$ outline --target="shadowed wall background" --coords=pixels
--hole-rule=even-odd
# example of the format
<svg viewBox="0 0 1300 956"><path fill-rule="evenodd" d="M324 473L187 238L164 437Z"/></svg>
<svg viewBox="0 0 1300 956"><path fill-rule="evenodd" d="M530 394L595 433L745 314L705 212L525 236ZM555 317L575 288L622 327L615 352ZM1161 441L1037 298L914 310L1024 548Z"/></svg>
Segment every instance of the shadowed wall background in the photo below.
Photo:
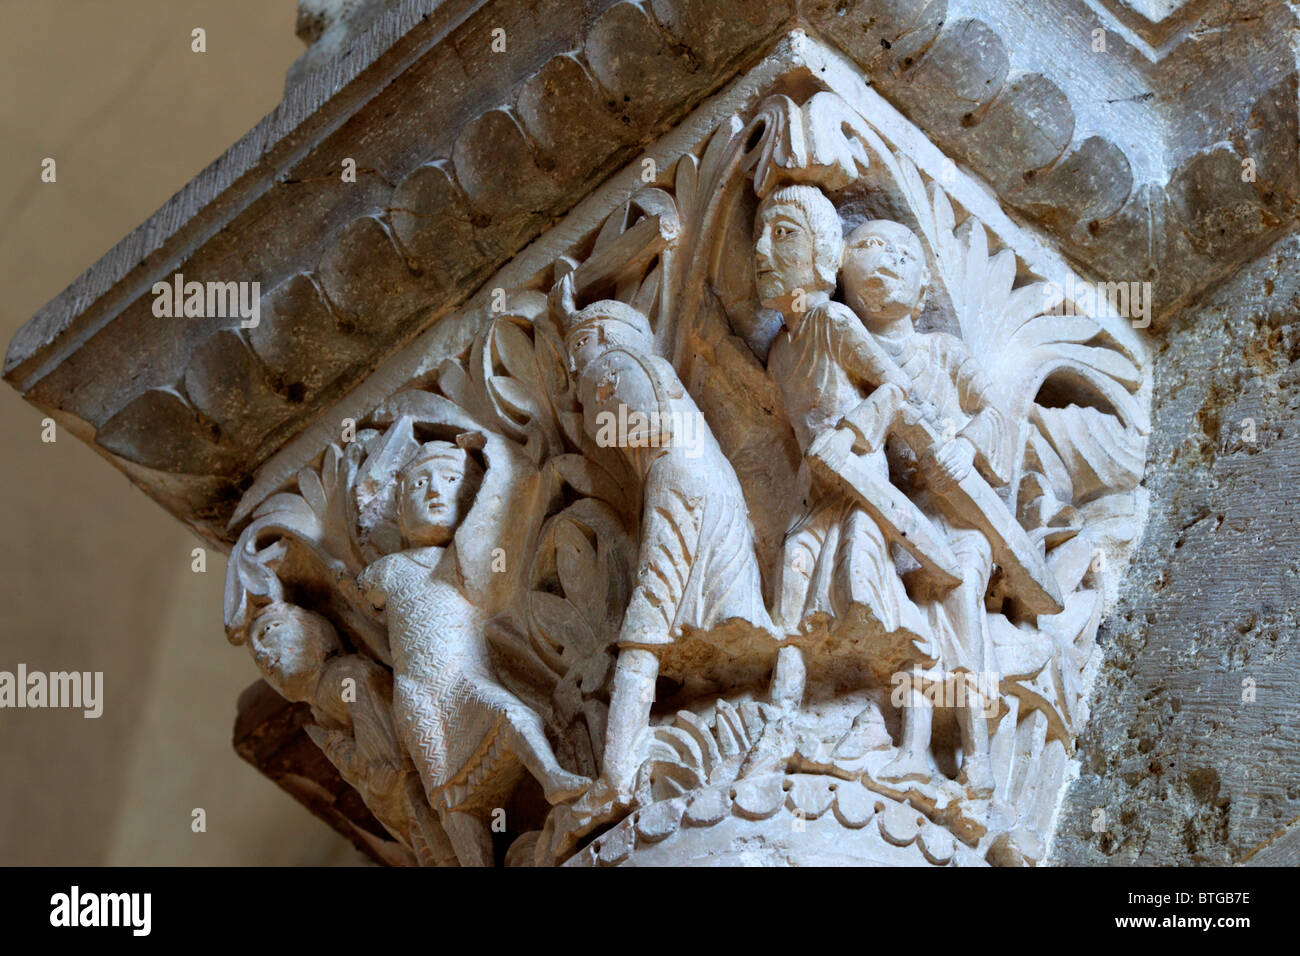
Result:
<svg viewBox="0 0 1300 956"><path fill-rule="evenodd" d="M228 646L220 623L224 557L210 551L205 574L191 571L191 551L201 543L112 467L69 433L43 445L40 413L7 387L0 390L5 493L0 501L0 669L104 671L104 705L100 720L84 719L79 711L0 710L0 865L352 863L360 858L349 845L232 753L230 739L236 696L258 676L245 651ZM0 0L0 276L0 332L6 342L27 319L272 109L281 98L286 70L304 48L294 35L295 0ZM57 183L41 183L41 162L48 156L57 161ZM207 31L207 53L191 52L191 30ZM207 832L191 832L192 810L206 810Z"/></svg>

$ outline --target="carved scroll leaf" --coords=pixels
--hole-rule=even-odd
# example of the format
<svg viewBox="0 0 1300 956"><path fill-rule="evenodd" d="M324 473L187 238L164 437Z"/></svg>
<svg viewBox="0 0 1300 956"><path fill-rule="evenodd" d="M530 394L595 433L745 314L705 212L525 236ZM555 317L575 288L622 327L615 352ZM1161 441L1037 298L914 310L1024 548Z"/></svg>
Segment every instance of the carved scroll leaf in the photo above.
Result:
<svg viewBox="0 0 1300 956"><path fill-rule="evenodd" d="M990 255L987 229L972 218L958 226L951 201L940 185L931 183L928 194L913 163L904 159L899 165L908 196L952 302L962 338L981 363L992 372L1003 393L1013 420L1021 420L1040 384L1057 370L1069 370L1113 407L1127 426L1145 432L1149 427L1141 406L1133 397L1143 378L1133 359L1091 318L1059 315L1064 292L1040 281L1017 287L1016 254L1007 248ZM1105 338L1102 345L1087 344Z"/></svg>

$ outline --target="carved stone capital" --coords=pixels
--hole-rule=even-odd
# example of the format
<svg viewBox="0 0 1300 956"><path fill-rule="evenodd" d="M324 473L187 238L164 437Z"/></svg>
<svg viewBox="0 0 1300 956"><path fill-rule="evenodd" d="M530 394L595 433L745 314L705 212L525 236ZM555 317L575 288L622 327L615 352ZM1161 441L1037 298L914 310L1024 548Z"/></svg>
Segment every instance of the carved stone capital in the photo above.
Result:
<svg viewBox="0 0 1300 956"><path fill-rule="evenodd" d="M332 769L368 809L354 834L385 862L437 865L589 865L780 862L942 866L1035 864L1047 856L1099 664L1095 640L1146 518L1152 346L1161 318L1279 232L1296 202L1295 61L1283 38L1289 7L1059 0L1044 4L883 0L759 3L654 0L528 5L555 29L527 29L523 3L391 3L356 39L354 60L304 74L276 115L28 327L11 345L5 376L230 556L224 621ZM1207 41L1255 51L1232 100L1196 96ZM209 315L210 283L259 283L252 314Z"/></svg>

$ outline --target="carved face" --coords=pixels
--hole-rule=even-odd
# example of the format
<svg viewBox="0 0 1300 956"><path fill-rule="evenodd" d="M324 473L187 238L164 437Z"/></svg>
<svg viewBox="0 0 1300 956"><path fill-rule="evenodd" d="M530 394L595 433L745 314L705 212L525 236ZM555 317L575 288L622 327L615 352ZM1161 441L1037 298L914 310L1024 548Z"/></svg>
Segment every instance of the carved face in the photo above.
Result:
<svg viewBox="0 0 1300 956"><path fill-rule="evenodd" d="M609 334L604 323L597 322L579 329L570 338L567 344L570 358L570 371L579 376L587 366L609 347Z"/></svg>
<svg viewBox="0 0 1300 956"><path fill-rule="evenodd" d="M470 471L468 455L460 448L445 442L431 442L425 446L420 458L400 473L398 489L398 514L403 535L412 546L446 546L462 519L467 495L466 481Z"/></svg>
<svg viewBox="0 0 1300 956"><path fill-rule="evenodd" d="M879 332L885 325L914 313L922 302L929 275L920 240L910 229L896 222L880 220L866 223L853 232L847 243L842 274L845 295L850 305L868 326Z"/></svg>
<svg viewBox="0 0 1300 956"><path fill-rule="evenodd" d="M322 617L290 604L274 603L262 610L252 624L248 643L251 655L267 681L282 696L291 701L309 701L313 696L326 660L342 648L330 623Z"/></svg>
<svg viewBox="0 0 1300 956"><path fill-rule="evenodd" d="M572 334L567 343L570 359L570 371L578 377L594 361L612 348L620 346L637 351L650 351L653 346L652 340L624 322L613 320L595 322L579 329Z"/></svg>
<svg viewBox="0 0 1300 956"><path fill-rule="evenodd" d="M835 288L843 247L842 225L836 208L818 187L807 185L795 185L781 188L770 194L761 203L756 217L754 235L754 257L757 288L763 307L782 312L788 319L799 310L799 295L829 294Z"/></svg>
<svg viewBox="0 0 1300 956"><path fill-rule="evenodd" d="M802 210L791 204L777 203L760 210L756 225L755 252L755 271L759 295L762 305L788 314L798 290L806 293L825 288L817 274L815 258L815 236Z"/></svg>

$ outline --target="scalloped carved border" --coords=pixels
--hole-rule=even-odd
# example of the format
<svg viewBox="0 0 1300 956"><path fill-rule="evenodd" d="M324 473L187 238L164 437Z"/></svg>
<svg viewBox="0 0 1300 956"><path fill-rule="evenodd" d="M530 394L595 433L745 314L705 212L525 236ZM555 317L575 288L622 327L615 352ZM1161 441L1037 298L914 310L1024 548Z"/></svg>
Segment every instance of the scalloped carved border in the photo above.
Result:
<svg viewBox="0 0 1300 956"><path fill-rule="evenodd" d="M35 403L67 419L172 510L214 539L222 539L236 491L259 464L370 372L378 362L452 309L605 176L738 72L796 22L847 54L881 92L948 154L991 184L1006 206L1046 231L1066 253L1099 277L1152 280L1161 304L1172 308L1272 239L1295 217L1300 197L1296 158L1295 58L1260 65L1267 89L1224 113L1203 144L1183 144L1165 183L1136 181L1131 157L1105 135L1080 136L1079 109L1051 77L1016 68L1017 47L982 19L958 15L980 4L951 0L810 0L725 4L704 0L622 0L589 4L579 21L581 48L552 54L494 105L436 132L440 147L390 158L405 169L374 169L361 196L329 196L319 181L332 179L332 139L310 152L284 179L328 228L301 248L312 259L290 266L265 290L262 326L251 334L221 323L200 324L148 362L135 391L122 394L126 370L97 364L115 341L152 341L146 295L115 317L117 339L102 327L70 353L58 337L33 352L21 332L10 351L5 375ZM1228 55L1293 23L1293 14L1274 4L1263 15L1224 27ZM1154 89L1185 72L1199 45L1187 42L1154 65L1132 54ZM422 57L451 44L464 49L504 4L487 4ZM1258 158L1255 182L1239 181L1242 158Z"/></svg>

